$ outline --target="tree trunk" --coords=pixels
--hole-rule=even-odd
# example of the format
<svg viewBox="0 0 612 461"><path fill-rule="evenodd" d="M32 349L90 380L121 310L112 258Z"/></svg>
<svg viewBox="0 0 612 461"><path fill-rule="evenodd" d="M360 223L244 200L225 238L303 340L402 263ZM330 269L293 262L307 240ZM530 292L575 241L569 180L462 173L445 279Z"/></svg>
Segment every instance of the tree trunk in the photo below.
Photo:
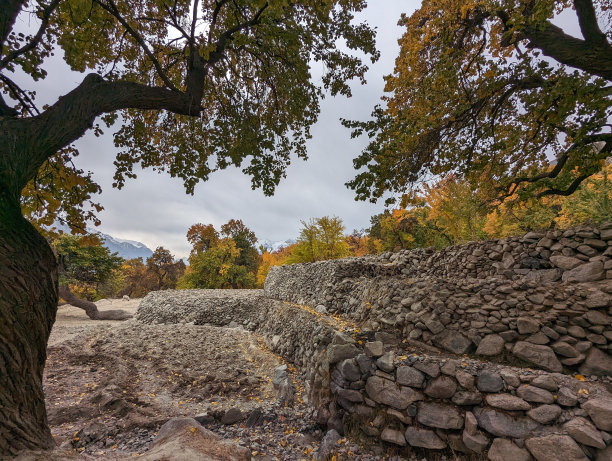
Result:
<svg viewBox="0 0 612 461"><path fill-rule="evenodd" d="M46 357L47 341L56 316L58 295L56 259L47 242L21 214L18 195L12 194L0 183L0 455L13 455L24 449L44 449L53 447L54 443L48 425L42 383L42 378Z"/></svg>
<svg viewBox="0 0 612 461"><path fill-rule="evenodd" d="M72 293L67 285L61 285L59 288L59 295L69 304L79 308L84 309L88 317L93 320L125 320L133 317L132 315L125 311L121 310L113 310L99 311L95 303L77 297Z"/></svg>

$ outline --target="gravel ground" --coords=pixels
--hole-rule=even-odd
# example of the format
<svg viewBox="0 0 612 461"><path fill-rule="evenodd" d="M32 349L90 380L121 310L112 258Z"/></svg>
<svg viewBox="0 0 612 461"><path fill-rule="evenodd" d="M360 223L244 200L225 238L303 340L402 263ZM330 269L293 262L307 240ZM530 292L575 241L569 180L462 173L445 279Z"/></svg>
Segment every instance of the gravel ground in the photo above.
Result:
<svg viewBox="0 0 612 461"><path fill-rule="evenodd" d="M314 460L323 432L315 423L313 411L301 400L299 383L295 382L298 392L295 404L283 405L276 398L277 394L272 384L275 368L283 364L283 360L267 349L259 337L243 329L188 325L145 325L133 320L122 322L89 320L83 311L72 306L61 306L50 338L44 382L50 426L54 437L61 448L89 457L108 459L123 456L133 456L145 452L160 426L171 417L202 415L202 424L225 439L232 440L250 449L254 459L277 460ZM338 448L337 460L421 459L417 458L400 458L378 446L359 446L344 437ZM98 302L99 309L123 309L135 314L139 300ZM230 424L221 422L229 409L242 415L239 420ZM295 377L295 370L288 365L290 376Z"/></svg>

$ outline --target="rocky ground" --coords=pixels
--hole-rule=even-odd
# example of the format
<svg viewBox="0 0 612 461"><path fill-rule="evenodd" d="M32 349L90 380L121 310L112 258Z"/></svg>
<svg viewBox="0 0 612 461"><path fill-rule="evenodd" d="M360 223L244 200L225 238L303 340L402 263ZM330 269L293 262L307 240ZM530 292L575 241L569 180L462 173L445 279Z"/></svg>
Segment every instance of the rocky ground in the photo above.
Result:
<svg viewBox="0 0 612 461"><path fill-rule="evenodd" d="M315 422L313 412L301 399L300 383L295 382L296 394L293 404L281 403L272 380L284 365L282 359L267 349L259 337L240 328L224 328L202 325L145 325L132 320L122 322L89 320L83 311L72 306L61 306L50 338L44 382L50 426L54 437L64 456L79 454L79 458L117 459L145 454L162 424L174 417L197 417L201 424L222 438L248 448L253 459L309 460L322 458L322 451L335 455L337 460L367 460L402 459L378 446L358 446L357 441L343 438L336 445L330 433L326 438ZM99 309L124 309L135 314L139 301L99 301ZM286 370L291 378L295 378L295 370L289 365Z"/></svg>

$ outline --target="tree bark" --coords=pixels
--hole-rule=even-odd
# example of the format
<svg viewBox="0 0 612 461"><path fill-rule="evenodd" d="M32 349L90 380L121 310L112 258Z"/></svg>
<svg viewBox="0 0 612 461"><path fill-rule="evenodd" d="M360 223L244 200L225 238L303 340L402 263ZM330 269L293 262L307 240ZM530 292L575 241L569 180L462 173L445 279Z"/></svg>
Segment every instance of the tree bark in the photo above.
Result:
<svg viewBox="0 0 612 461"><path fill-rule="evenodd" d="M11 193L0 182L0 455L13 455L24 449L51 448L54 444L48 425L42 383L42 378L46 357L47 342L56 315L58 298L57 271L56 259L47 242L22 215L17 196Z"/></svg>
<svg viewBox="0 0 612 461"><path fill-rule="evenodd" d="M124 320L134 317L124 310L114 310L98 311L96 304L90 301L79 298L72 293L67 285L60 285L59 292L60 297L69 303L69 304L79 308L84 309L88 317L93 320Z"/></svg>

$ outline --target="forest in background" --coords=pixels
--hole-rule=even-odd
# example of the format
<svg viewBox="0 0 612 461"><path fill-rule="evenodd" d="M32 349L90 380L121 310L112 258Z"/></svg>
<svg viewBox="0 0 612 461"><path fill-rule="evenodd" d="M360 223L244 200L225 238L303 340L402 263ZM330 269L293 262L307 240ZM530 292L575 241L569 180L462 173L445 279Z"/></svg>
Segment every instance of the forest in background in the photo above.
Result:
<svg viewBox="0 0 612 461"><path fill-rule="evenodd" d="M66 284L75 295L93 301L103 298L124 296L141 297L152 291L168 289L211 288L262 288L271 266L360 256L404 249L432 247L440 248L469 241L512 236L540 229L561 228L587 223L598 223L612 220L612 164L585 181L571 197L556 196L521 198L515 195L499 200L486 200L493 185L484 179L476 190L466 181L450 175L402 198L401 206L370 217L370 228L347 233L341 217L328 216L302 221L300 233L295 243L274 251L258 244L257 236L241 220L231 219L218 230L211 224L193 224L185 235L192 246L187 265L163 247L158 247L150 258L123 259L104 246L101 238L94 234L80 236L63 233L52 238L52 246L62 262L60 282Z"/></svg>

